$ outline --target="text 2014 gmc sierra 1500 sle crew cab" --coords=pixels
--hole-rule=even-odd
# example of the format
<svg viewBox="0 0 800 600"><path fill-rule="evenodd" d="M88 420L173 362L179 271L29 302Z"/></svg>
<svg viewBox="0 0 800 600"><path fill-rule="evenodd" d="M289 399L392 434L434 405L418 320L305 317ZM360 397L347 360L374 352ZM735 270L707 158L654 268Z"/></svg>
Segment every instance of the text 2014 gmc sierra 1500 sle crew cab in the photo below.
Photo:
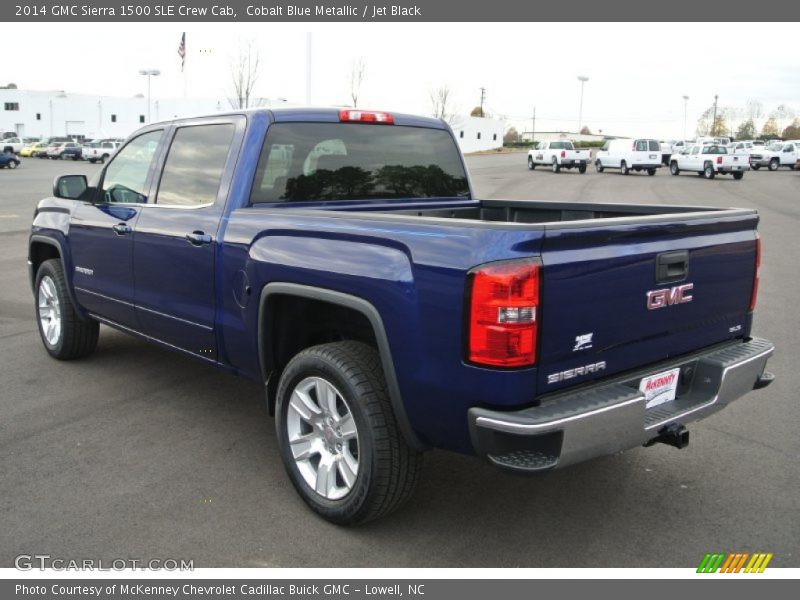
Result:
<svg viewBox="0 0 800 600"><path fill-rule="evenodd" d="M452 131L440 120L379 112L325 109L260 110L152 124L133 134L90 183L81 174L57 177L52 195L37 206L30 235L29 265L41 338L47 351L58 360L91 355L102 323L263 383L269 408L274 410L279 448L290 479L308 506L335 523L357 523L386 514L408 498L418 478L422 453L430 447L477 454L510 471L537 473L657 441L681 447L689 441L684 424L709 415L774 378L764 369L774 345L750 335L758 285L760 252L756 210L476 199Z"/></svg>

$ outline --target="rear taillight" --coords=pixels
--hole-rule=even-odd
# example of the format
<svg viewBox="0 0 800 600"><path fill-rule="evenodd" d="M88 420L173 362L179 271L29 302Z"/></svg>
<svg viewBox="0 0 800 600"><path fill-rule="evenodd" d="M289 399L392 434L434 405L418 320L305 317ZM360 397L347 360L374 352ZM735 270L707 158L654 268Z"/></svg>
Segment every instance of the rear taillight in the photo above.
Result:
<svg viewBox="0 0 800 600"><path fill-rule="evenodd" d="M540 273L539 261L525 259L488 264L474 269L468 275L469 320L467 358L472 363L497 367L521 367L533 365L536 359Z"/></svg>
<svg viewBox="0 0 800 600"><path fill-rule="evenodd" d="M353 110L340 110L339 117L341 122L356 122L382 124L393 124L393 119L392 115L384 112Z"/></svg>
<svg viewBox="0 0 800 600"><path fill-rule="evenodd" d="M716 163L720 165L722 164L723 160L722 156L718 156L716 160Z"/></svg>
<svg viewBox="0 0 800 600"><path fill-rule="evenodd" d="M566 157L566 151L564 150L562 150L560 155L562 159Z"/></svg>
<svg viewBox="0 0 800 600"><path fill-rule="evenodd" d="M760 276L761 256L761 244L760 235L756 231L755 238L756 245L755 248L756 251L755 256L755 268L753 284L749 308L750 313L754 311L757 301Z"/></svg>

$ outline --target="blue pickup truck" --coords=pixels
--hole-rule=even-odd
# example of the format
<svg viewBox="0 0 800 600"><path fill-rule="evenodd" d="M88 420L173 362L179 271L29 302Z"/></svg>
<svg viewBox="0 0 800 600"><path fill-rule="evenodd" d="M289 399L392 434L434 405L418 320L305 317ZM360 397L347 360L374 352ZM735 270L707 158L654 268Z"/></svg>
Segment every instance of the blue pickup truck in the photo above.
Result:
<svg viewBox="0 0 800 600"><path fill-rule="evenodd" d="M62 175L35 211L29 246L29 267L41 339L48 354L60 360L86 357L95 350L101 323L262 383L270 412L274 414L281 456L293 485L311 508L330 521L351 525L387 514L408 499L418 479L424 450L435 448L476 454L511 472L537 473L659 441L679 448L688 444L687 424L774 380L765 367L774 345L750 335L759 279L760 248L756 210L680 206L477 200L452 131L441 120L375 111L320 109L260 110L153 124L133 134L91 182L81 175Z"/></svg>

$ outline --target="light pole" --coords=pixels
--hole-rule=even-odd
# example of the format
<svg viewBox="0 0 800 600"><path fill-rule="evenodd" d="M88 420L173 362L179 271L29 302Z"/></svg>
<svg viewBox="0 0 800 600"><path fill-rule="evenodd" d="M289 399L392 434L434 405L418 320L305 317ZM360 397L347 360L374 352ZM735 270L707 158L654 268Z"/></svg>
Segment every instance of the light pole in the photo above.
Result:
<svg viewBox="0 0 800 600"><path fill-rule="evenodd" d="M579 105L578 126L578 134L580 134L582 123L582 108L583 102L584 84L590 79L586 76L578 76L577 78L581 83L580 101Z"/></svg>
<svg viewBox="0 0 800 600"><path fill-rule="evenodd" d="M148 125L151 121L150 116L151 80L151 76L156 76L160 75L160 70L156 69L143 69L139 71L139 75L147 76L147 119Z"/></svg>
<svg viewBox="0 0 800 600"><path fill-rule="evenodd" d="M689 95L683 95L684 105L684 119L683 138L684 142L686 140L687 120L688 105Z"/></svg>

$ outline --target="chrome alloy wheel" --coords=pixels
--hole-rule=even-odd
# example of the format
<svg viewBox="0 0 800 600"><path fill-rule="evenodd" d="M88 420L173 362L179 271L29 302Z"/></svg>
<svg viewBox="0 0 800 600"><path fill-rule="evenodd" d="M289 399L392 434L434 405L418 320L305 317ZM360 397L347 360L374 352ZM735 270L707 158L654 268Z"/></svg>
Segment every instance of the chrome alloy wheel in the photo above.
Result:
<svg viewBox="0 0 800 600"><path fill-rule="evenodd" d="M38 307L41 329L46 340L50 346L56 346L60 340L62 327L61 306L57 295L55 283L50 276L44 276L40 282L38 290Z"/></svg>
<svg viewBox="0 0 800 600"><path fill-rule="evenodd" d="M329 500L339 500L351 491L355 483L359 467L359 442L355 420L344 398L332 384L320 377L307 377L298 383L292 392L287 412L287 434L293 458L300 473L308 486L321 496Z"/></svg>

